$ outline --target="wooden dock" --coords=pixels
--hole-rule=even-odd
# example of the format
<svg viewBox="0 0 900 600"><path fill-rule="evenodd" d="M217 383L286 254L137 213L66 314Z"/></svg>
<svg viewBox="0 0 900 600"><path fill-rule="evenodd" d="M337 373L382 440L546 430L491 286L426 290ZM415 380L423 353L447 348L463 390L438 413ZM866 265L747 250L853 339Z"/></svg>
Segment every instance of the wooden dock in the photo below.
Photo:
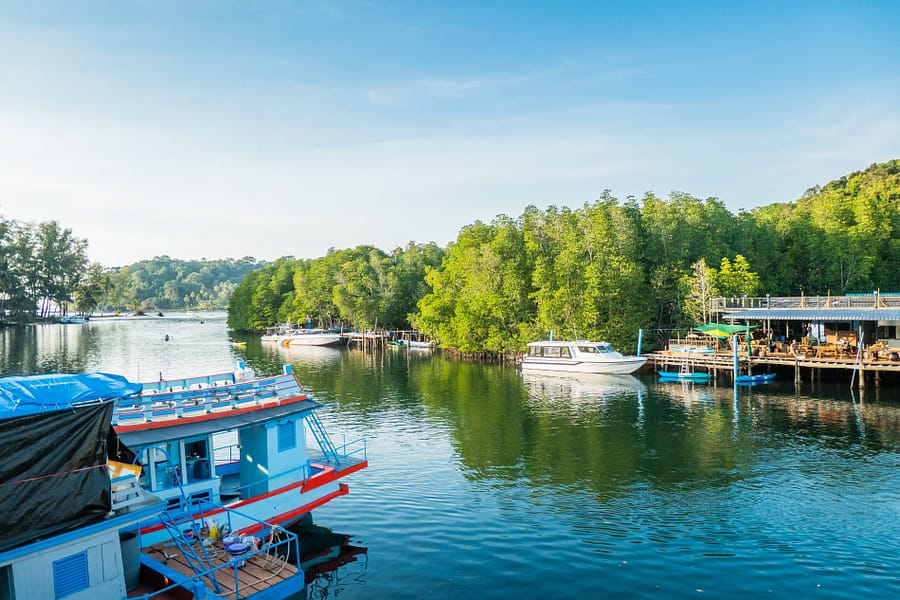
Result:
<svg viewBox="0 0 900 600"><path fill-rule="evenodd" d="M373 349L386 347L388 337L386 333L382 331L373 332L368 330L367 332L345 332L341 334L342 339L346 342L348 348L352 348Z"/></svg>
<svg viewBox="0 0 900 600"><path fill-rule="evenodd" d="M859 388L866 387L866 374L872 374L876 385L880 384L882 374L900 374L900 360L885 358L859 357L830 353L796 356L791 353L769 352L762 356L748 356L746 352L741 352L738 358L739 374L757 374L765 371L793 369L795 382L802 381L805 372L807 380L820 377L822 370L846 370L849 377L856 370ZM649 361L658 368L681 368L686 362L691 370L702 370L714 375L730 376L734 370L734 358L731 351L712 354L690 354L668 351L659 351L645 354Z"/></svg>

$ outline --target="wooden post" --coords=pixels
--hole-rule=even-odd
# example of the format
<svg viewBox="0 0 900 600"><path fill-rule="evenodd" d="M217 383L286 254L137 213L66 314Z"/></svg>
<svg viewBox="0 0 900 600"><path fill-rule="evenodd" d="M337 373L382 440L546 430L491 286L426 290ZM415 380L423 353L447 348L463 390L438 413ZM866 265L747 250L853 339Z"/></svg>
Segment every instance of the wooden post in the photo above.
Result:
<svg viewBox="0 0 900 600"><path fill-rule="evenodd" d="M798 358L796 361L795 359L795 371L794 382L797 383L801 383L802 379L801 381L800 363Z"/></svg>

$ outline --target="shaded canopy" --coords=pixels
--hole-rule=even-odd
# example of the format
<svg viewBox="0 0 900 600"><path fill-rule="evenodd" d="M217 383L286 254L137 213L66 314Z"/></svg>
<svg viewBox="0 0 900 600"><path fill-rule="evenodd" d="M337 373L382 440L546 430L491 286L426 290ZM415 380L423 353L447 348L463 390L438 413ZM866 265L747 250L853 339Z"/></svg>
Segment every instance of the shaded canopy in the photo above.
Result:
<svg viewBox="0 0 900 600"><path fill-rule="evenodd" d="M744 333L749 329L753 329L757 327L757 325L746 326L744 325L733 325L713 323L708 323L701 326L695 327L694 330L704 333L704 334L721 338L727 338L737 333Z"/></svg>

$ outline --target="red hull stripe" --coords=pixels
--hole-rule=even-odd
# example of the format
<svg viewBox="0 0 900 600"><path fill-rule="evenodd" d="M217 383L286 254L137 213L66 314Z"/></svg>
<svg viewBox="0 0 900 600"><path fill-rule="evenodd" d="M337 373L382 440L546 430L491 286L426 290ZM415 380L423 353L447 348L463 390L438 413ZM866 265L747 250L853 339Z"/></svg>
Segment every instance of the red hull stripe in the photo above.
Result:
<svg viewBox="0 0 900 600"><path fill-rule="evenodd" d="M268 408L278 405L284 405L302 401L307 399L307 394L300 395L284 399L279 402L268 402L263 404L210 413L192 417L182 417L153 422L154 421L131 425L116 425L115 429L117 433L145 430L176 425L180 425L211 420L225 416L238 415Z"/></svg>
<svg viewBox="0 0 900 600"><path fill-rule="evenodd" d="M315 489L349 474L360 470L368 466L368 461L363 461L339 473L330 468L302 482L297 482L270 492L249 498L227 506L231 509L239 509L267 498L285 493L298 487L301 493ZM163 524L158 524L141 529L142 534L151 533L163 529ZM219 508L203 513L203 519L211 516L225 512L225 508ZM330 495L324 500L317 501L310 503L319 506L334 496ZM299 509L301 514L313 509L304 506ZM340 484L341 488L348 490L336 495L346 494L349 489L345 484ZM279 522L269 520L266 522Z"/></svg>
<svg viewBox="0 0 900 600"><path fill-rule="evenodd" d="M349 486L343 483L339 485L339 489L315 501L293 510L283 513L264 522L277 525L282 523L294 521L303 515L321 506L335 498L349 494ZM241 530L240 533L247 535L256 533L262 529L262 525L257 524Z"/></svg>

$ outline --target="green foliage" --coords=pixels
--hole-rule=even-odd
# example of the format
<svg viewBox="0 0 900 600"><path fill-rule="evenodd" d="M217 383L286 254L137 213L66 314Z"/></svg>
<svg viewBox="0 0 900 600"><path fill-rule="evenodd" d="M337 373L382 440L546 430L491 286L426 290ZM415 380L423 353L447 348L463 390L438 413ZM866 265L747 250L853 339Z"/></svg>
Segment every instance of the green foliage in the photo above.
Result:
<svg viewBox="0 0 900 600"><path fill-rule="evenodd" d="M900 290L900 272L896 267L900 260L900 160L893 160L835 180L823 186L810 189L795 203L769 205L754 210L749 214L757 226L753 247L772 257L757 261L754 249L745 253L761 275L760 288L774 295L831 291L835 294L871 291L877 289Z"/></svg>
<svg viewBox="0 0 900 600"><path fill-rule="evenodd" d="M85 240L75 237L70 229L62 228L56 220L37 224L17 222L0 217L0 308L9 311L14 320L31 321L37 316L45 317L58 308L65 310L82 279L87 263L85 252L87 244Z"/></svg>
<svg viewBox="0 0 900 600"><path fill-rule="evenodd" d="M124 309L133 310L222 309L227 307L233 291L246 274L267 263L248 257L237 260L233 259L188 261L173 259L167 256L162 256L138 262L109 273L108 285L104 283L109 292L99 307L107 310Z"/></svg>
<svg viewBox="0 0 900 600"><path fill-rule="evenodd" d="M738 254L733 262L727 257L723 257L718 271L715 275L715 282L714 287L718 295L729 297L753 296L757 295L759 284L759 275L750 271L749 263L743 255Z"/></svg>
<svg viewBox="0 0 900 600"><path fill-rule="evenodd" d="M235 289L229 305L228 323L234 330L259 331L283 322L329 327L341 324L360 328L383 327L405 329L410 327L408 316L420 298L430 289L426 282L426 271L439 265L444 253L435 244L417 245L412 243L389 254L370 246L341 250L329 250L326 256L315 259L283 259L249 274Z"/></svg>
<svg viewBox="0 0 900 600"><path fill-rule="evenodd" d="M691 274L682 276L681 283L683 298L683 311L690 319L691 325L699 325L709 322L709 302L711 298L720 295L716 286L716 271L707 265L705 259L702 258L692 265Z"/></svg>

